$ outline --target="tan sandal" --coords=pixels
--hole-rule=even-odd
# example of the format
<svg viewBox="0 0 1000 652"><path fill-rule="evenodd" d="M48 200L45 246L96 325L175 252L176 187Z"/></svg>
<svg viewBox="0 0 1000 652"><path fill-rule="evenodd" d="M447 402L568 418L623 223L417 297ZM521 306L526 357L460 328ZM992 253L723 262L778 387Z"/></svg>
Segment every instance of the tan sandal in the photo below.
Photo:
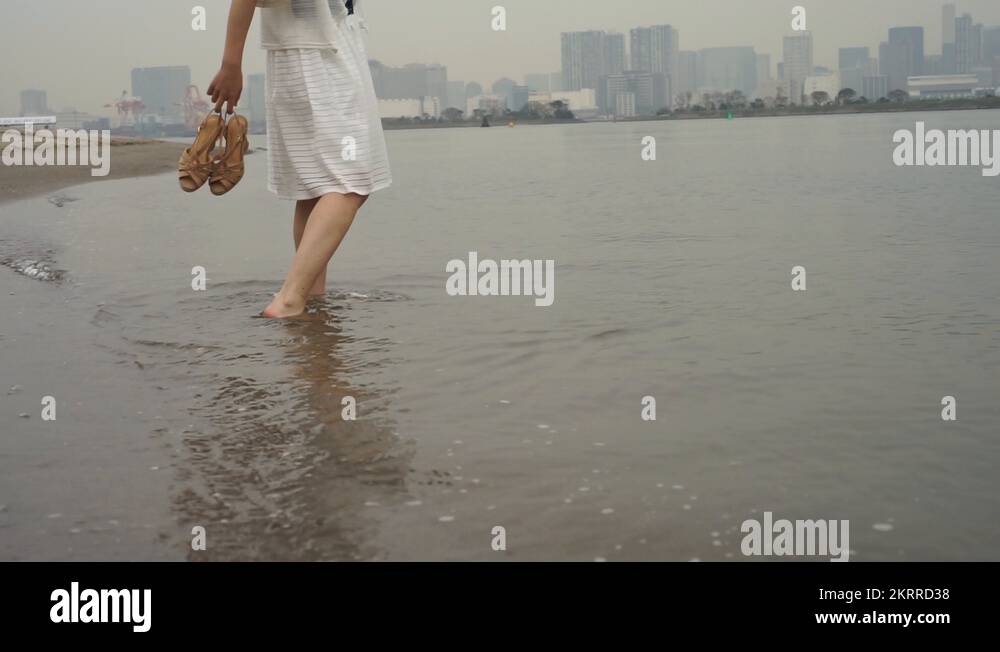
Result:
<svg viewBox="0 0 1000 652"><path fill-rule="evenodd" d="M213 161L214 165L210 181L210 189L214 195L219 196L226 194L236 186L244 175L245 169L244 157L249 148L248 132L249 126L246 118L239 115L232 115L225 127L226 145L224 153Z"/></svg>
<svg viewBox="0 0 1000 652"><path fill-rule="evenodd" d="M178 166L180 187L186 192L194 192L201 188L209 179L213 170L213 146L221 137L225 123L221 114L211 113L205 117L199 129L193 145L182 153Z"/></svg>

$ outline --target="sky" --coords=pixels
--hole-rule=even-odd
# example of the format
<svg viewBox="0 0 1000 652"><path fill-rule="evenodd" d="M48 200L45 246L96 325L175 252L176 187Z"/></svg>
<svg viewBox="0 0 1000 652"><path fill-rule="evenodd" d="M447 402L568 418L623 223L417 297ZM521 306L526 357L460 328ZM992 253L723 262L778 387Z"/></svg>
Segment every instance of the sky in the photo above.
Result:
<svg viewBox="0 0 1000 652"><path fill-rule="evenodd" d="M626 31L640 25L670 24L679 30L681 50L721 46L751 45L772 57L772 69L781 58L781 37L791 32L792 7L806 7L807 26L814 36L816 64L836 68L838 47L872 46L874 57L890 26L924 26L926 54L941 53L941 0L363 0L369 23L369 56L391 66L415 62L445 64L451 80L477 81L487 87L503 76L522 82L525 73L552 72L560 69L560 32L593 29ZM102 107L130 88L131 68L164 65L190 65L194 82L205 91L221 60L229 0L0 0L0 115L17 115L22 88L47 89L51 109L60 111L67 107L107 116L111 111ZM1000 0L960 0L957 13L970 12L977 22L1000 26ZM263 72L265 58L259 47L259 16L248 41L244 73ZM507 32L491 30L491 9L498 5L507 8ZM208 30L192 31L192 8L200 6L207 10Z"/></svg>

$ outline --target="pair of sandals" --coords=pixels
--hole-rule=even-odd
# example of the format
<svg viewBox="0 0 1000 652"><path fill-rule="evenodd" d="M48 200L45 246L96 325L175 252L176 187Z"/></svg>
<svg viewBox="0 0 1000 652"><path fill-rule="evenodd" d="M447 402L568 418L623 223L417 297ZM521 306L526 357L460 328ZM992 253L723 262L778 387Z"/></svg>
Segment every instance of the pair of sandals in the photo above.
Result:
<svg viewBox="0 0 1000 652"><path fill-rule="evenodd" d="M218 196L224 195L234 188L243 177L245 170L244 158L249 148L248 132L249 126L245 117L233 114L228 120L219 112L213 112L206 116L199 129L193 145L182 153L178 167L180 187L186 192L195 192L208 182L212 194ZM225 137L225 146L221 153L217 145Z"/></svg>

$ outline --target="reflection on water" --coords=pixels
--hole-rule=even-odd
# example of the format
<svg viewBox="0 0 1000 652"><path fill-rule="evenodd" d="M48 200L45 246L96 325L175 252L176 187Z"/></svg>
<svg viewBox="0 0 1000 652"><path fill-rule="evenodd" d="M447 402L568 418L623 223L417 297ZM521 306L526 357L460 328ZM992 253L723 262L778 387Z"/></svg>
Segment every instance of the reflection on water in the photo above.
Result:
<svg viewBox="0 0 1000 652"><path fill-rule="evenodd" d="M207 550L188 553L191 560L263 559L268 560L371 559L379 553L371 547L371 506L400 500L405 494L411 449L397 435L384 407L392 394L391 388L356 385L351 374L356 364L377 365L391 353L387 341L350 335L353 309L366 302L405 300L404 296L375 292L331 292L325 300L312 302L306 318L284 322L248 319L254 308L267 301L267 285L238 283L215 287L212 307L200 298L178 299L169 318L148 311L147 301L103 307L97 315L101 321L116 313L126 341L146 372L156 380L189 387L191 412L205 427L182 430L173 507L185 533L197 525L206 528ZM344 420L345 396L357 401L356 420ZM363 361L352 359L344 350L361 344L367 353Z"/></svg>

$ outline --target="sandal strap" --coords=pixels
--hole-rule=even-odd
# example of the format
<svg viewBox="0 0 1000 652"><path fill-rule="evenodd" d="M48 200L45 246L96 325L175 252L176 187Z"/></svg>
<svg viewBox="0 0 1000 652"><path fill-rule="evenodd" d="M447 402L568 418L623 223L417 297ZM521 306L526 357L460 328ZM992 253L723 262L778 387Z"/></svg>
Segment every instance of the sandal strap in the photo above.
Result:
<svg viewBox="0 0 1000 652"><path fill-rule="evenodd" d="M179 172L188 174L195 173L199 173L207 175L211 175L215 167L213 162L198 162L188 158L186 159L182 159L178 167Z"/></svg>
<svg viewBox="0 0 1000 652"><path fill-rule="evenodd" d="M245 171L245 164L241 161L231 164L224 161L219 161L215 167L211 177L213 181L219 181L223 180L228 181L234 184L240 180Z"/></svg>

